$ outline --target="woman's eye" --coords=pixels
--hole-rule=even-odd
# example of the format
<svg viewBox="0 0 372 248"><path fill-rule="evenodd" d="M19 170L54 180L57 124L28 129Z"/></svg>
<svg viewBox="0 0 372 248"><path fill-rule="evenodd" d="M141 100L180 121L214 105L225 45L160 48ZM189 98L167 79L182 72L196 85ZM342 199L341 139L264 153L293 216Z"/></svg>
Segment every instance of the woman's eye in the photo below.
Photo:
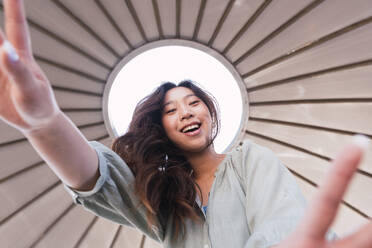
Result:
<svg viewBox="0 0 372 248"><path fill-rule="evenodd" d="M198 103L199 101L200 100L196 100L192 102L191 101L190 105L194 105Z"/></svg>
<svg viewBox="0 0 372 248"><path fill-rule="evenodd" d="M175 111L175 109L171 109L169 110L166 111L167 114Z"/></svg>

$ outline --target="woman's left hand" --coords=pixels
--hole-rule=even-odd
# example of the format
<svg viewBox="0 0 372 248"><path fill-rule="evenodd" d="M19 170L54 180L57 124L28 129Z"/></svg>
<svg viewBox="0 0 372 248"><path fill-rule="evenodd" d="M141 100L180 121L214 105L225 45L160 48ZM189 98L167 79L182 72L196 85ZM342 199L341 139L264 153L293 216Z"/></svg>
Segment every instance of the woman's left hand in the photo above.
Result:
<svg viewBox="0 0 372 248"><path fill-rule="evenodd" d="M359 146L355 144L351 144L346 146L334 160L331 165L331 168L328 172L323 183L320 187L299 225L293 233L279 244L271 247L280 248L368 248L372 248L372 220L363 226L356 232L343 238L332 241L325 240L325 235L332 223L336 215L338 207L346 190L348 185L360 162L363 155L363 145ZM366 145L368 143L359 136L358 142Z"/></svg>

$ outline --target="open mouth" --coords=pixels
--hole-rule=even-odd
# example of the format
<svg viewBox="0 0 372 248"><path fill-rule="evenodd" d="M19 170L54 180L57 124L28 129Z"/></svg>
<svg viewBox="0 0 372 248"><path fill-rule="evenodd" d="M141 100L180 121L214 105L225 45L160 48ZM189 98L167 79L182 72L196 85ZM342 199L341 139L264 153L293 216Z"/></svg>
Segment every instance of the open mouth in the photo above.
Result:
<svg viewBox="0 0 372 248"><path fill-rule="evenodd" d="M183 133L192 133L200 129L201 125L201 123L197 123L199 124L193 124L185 127L180 131Z"/></svg>

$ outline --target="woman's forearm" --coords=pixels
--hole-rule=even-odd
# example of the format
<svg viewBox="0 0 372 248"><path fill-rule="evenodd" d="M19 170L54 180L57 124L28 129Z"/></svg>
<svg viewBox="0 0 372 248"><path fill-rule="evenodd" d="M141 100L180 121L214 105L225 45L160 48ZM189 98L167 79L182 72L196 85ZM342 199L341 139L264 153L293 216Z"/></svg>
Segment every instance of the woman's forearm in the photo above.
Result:
<svg viewBox="0 0 372 248"><path fill-rule="evenodd" d="M96 152L89 144L87 140L70 119L61 111L53 120L44 127L37 130L26 132L23 133L37 152L61 180L69 186L79 190L87 190L92 189L99 176L98 163L98 158Z"/></svg>

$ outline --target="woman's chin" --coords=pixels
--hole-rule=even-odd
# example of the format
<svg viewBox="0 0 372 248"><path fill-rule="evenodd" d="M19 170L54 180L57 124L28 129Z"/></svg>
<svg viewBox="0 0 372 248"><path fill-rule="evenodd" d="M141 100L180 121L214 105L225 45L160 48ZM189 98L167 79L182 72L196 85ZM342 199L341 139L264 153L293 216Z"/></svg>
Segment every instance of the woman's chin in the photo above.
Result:
<svg viewBox="0 0 372 248"><path fill-rule="evenodd" d="M207 148L209 144L208 143L207 141L204 141L200 142L191 142L187 144L183 144L181 149L187 153L196 153L201 152Z"/></svg>

